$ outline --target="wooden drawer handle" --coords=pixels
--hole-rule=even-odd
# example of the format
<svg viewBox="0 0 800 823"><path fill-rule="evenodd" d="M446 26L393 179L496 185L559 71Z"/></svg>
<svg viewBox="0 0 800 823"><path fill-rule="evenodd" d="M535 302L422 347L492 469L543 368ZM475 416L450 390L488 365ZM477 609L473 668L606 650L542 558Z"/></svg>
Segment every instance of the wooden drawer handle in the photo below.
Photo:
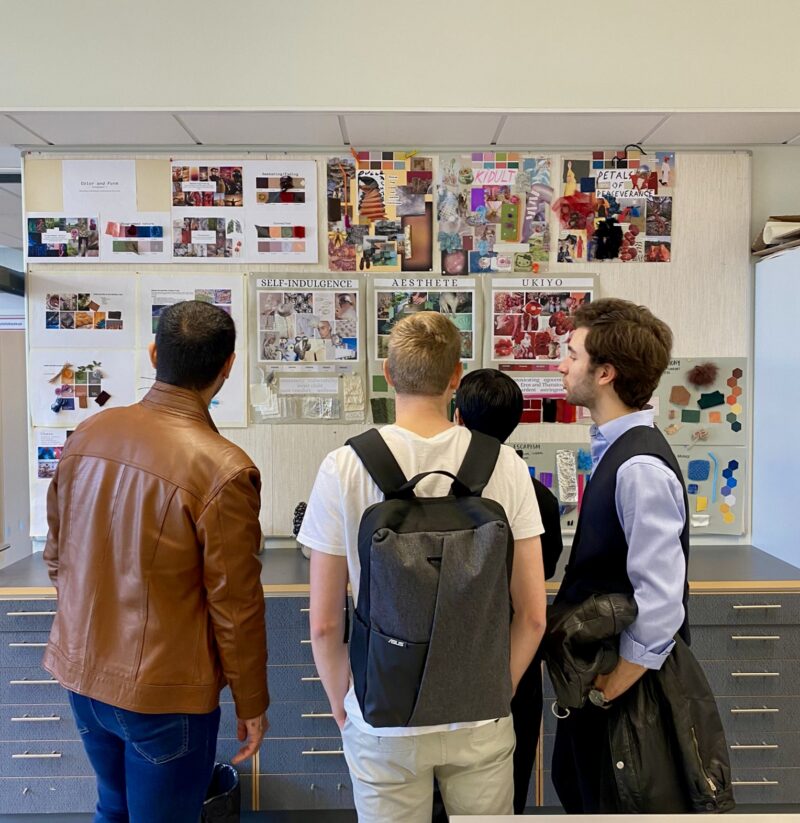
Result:
<svg viewBox="0 0 800 823"><path fill-rule="evenodd" d="M768 609L779 609L783 608L781 604L735 604L731 607L735 610L745 610Z"/></svg>
<svg viewBox="0 0 800 823"><path fill-rule="evenodd" d="M16 612L7 612L5 615L13 617L22 617L45 616L55 616L57 611L18 611Z"/></svg>
<svg viewBox="0 0 800 823"><path fill-rule="evenodd" d="M752 714L773 713L777 713L781 710L778 708L763 707L761 708L731 708L730 710L731 714Z"/></svg>
<svg viewBox="0 0 800 823"><path fill-rule="evenodd" d="M774 780L768 780L765 778L760 781L741 781L733 780L732 783L733 786L778 786L780 781Z"/></svg>
<svg viewBox="0 0 800 823"><path fill-rule="evenodd" d="M301 682L321 682L321 678L317 676L315 677L301 677Z"/></svg>
<svg viewBox="0 0 800 823"><path fill-rule="evenodd" d="M309 713L302 713L301 716L302 719L323 718L332 718L334 717L333 713L315 713L311 712Z"/></svg>
<svg viewBox="0 0 800 823"><path fill-rule="evenodd" d="M14 754L11 755L12 759L60 759L63 753L54 751L50 753L39 753L41 754L26 752Z"/></svg>
<svg viewBox="0 0 800 823"><path fill-rule="evenodd" d="M59 722L62 718L59 716L54 715L48 716L33 716L26 715L19 717L10 717L11 722Z"/></svg>
<svg viewBox="0 0 800 823"><path fill-rule="evenodd" d="M59 685L57 680L53 679L36 680L20 679L22 680L10 680L9 683L11 685Z"/></svg>
<svg viewBox="0 0 800 823"><path fill-rule="evenodd" d="M44 642L38 643L38 642L13 642L8 644L9 648L46 648L48 643Z"/></svg>
<svg viewBox="0 0 800 823"><path fill-rule="evenodd" d="M780 677L780 672L731 672L731 677Z"/></svg>
<svg viewBox="0 0 800 823"><path fill-rule="evenodd" d="M731 750L776 750L780 748L779 744L770 744L763 743L759 744L733 744L730 746Z"/></svg>
<svg viewBox="0 0 800 823"><path fill-rule="evenodd" d="M324 756L331 756L342 755L344 754L343 750L316 750L313 749L304 751L300 752L304 756L315 756L319 755Z"/></svg>
<svg viewBox="0 0 800 823"><path fill-rule="evenodd" d="M736 641L778 641L781 639L779 635L731 635L731 640Z"/></svg>

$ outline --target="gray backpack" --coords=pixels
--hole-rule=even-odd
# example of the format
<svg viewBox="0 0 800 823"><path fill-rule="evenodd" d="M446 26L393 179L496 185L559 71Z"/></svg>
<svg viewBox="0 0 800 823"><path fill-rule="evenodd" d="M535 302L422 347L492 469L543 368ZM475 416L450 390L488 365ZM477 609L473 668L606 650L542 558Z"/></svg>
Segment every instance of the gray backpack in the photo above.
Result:
<svg viewBox="0 0 800 823"><path fill-rule="evenodd" d="M381 435L373 429L348 441L386 498L364 511L359 529L360 585L350 640L350 660L356 696L365 721L374 727L412 727L485 720L509 715L511 688L509 664L511 607L509 589L513 557L513 537L502 505L480 496L493 473L501 445L493 438L474 432L462 465L455 476L445 471L425 472L407 480ZM413 490L424 477L440 473L454 480L446 497L417 497Z"/></svg>

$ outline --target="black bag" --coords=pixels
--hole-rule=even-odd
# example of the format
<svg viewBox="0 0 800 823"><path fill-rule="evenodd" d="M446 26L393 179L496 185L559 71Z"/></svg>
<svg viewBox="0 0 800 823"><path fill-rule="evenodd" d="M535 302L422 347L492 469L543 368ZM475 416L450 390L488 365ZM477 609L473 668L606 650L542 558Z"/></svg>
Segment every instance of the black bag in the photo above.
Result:
<svg viewBox="0 0 800 823"><path fill-rule="evenodd" d="M363 513L359 529L360 586L351 635L350 658L356 696L365 720L374 727L423 726L483 720L507 716L510 710L510 604L509 587L513 555L513 537L502 505L480 496L491 476L500 451L499 441L473 431L468 450L456 476L446 471L425 472L407 480L381 435L374 429L348 441L386 498ZM453 478L450 494L444 497L417 497L413 490L424 477L438 473Z"/></svg>
<svg viewBox="0 0 800 823"><path fill-rule="evenodd" d="M228 764L216 763L213 770L211 782L202 808L201 823L240 823L241 790L239 776L235 768Z"/></svg>

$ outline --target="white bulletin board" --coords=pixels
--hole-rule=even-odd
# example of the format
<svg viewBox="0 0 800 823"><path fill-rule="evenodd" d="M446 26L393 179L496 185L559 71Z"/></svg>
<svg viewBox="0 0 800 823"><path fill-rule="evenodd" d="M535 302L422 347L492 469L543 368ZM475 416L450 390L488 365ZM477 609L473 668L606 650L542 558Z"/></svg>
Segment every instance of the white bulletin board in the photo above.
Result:
<svg viewBox="0 0 800 823"><path fill-rule="evenodd" d="M353 276L369 279L396 275L357 267L363 255L349 254L346 207L333 214L328 211L328 167L334 152L244 152L231 147L228 151L202 155L207 167L261 168L265 182L266 214L272 189L272 168L266 161L297 161L291 186L282 191L298 193L312 179L301 163L316 163L316 229L312 238L303 238L309 253L319 261L290 267L285 263L247 262L246 221L240 225L250 188L245 175L239 207L234 184L220 202L204 207L173 203L172 160L191 167L200 163L183 153L106 155L97 159L134 161L136 197L132 204L127 184L120 184L126 200L108 221L102 217L109 207L83 201L86 214L71 213L82 201L64 203L63 159L93 159L85 154L72 156L29 153L23 159L25 215L59 215L66 218L94 217L95 227L71 226L64 243L66 259L28 258L28 265L47 278L62 273L132 275L138 272L162 277L167 285L172 276L184 277L196 268L205 276L215 274L245 277L283 276L326 277ZM557 263L559 226L551 216L548 259L537 261L540 276L584 277L595 275L597 297L622 297L648 306L673 328L675 358L748 358L751 344L750 183L752 162L748 152L676 152L674 162L678 182L673 193L670 263ZM348 423L344 419L323 425L300 422L220 428L223 434L248 452L262 471L262 526L265 534L290 535L294 506L308 497L319 465L326 454L372 423ZM211 240L190 222L217 212L226 218L225 225L214 223L214 256L158 264L141 258L108 264L101 256L107 222L154 224L169 216L162 232L165 250L174 252L176 242ZM433 209L432 271L396 272L398 277L443 277L437 237L437 186L442 177L440 157L467 154L463 149L427 151L422 147L410 147L421 158L409 173L419 181L419 191L403 191L403 210L415 209L421 194L427 213L405 217L413 236L427 230L426 215ZM586 424L535 423L522 425L510 438L520 443L573 444L576 449L589 441ZM747 541L746 495L737 497L735 519L728 542ZM551 160L553 198L559 198L564 158L576 154L552 149L545 153ZM378 359L370 346L369 320L365 315L366 363L374 364ZM484 336L475 340L476 364L484 361ZM374 369L371 364L365 379L368 411ZM102 365L114 380L120 369L106 357ZM351 167L345 162L332 166L349 181ZM742 406L748 410L751 381L744 382ZM158 248L149 241L163 239L144 234L142 251ZM514 277L515 273L473 274L473 278ZM250 382L252 353L246 353L247 366L243 378ZM62 428L45 413L42 426ZM141 372L131 349L131 373ZM519 149L527 156L542 156L534 149ZM722 468L723 449L712 449ZM726 515L717 500L714 518ZM342 271L333 271L329 262L335 258ZM254 321L248 302L246 326ZM64 353L44 365L59 365ZM175 238L176 220L185 234ZM36 446L35 430L31 427L31 450ZM709 497L698 480L699 497ZM115 390L112 403L126 395ZM134 246L117 246L135 255ZM743 450L750 452L748 432ZM740 475L749 484L749 471ZM434 190L429 194L428 175Z"/></svg>

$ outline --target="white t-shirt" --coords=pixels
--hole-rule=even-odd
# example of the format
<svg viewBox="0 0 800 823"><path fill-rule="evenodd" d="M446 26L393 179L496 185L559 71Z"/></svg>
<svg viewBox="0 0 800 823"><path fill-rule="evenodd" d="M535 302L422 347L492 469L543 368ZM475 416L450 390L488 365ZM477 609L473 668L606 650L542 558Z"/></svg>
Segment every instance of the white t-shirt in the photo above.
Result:
<svg viewBox="0 0 800 823"><path fill-rule="evenodd" d="M349 580L355 602L357 602L360 577L360 563L358 553L358 530L363 513L369 506L382 501L384 497L353 450L346 445L328 454L319 470L298 537L300 543L316 551L347 557ZM381 428L380 432L407 479L425 471L444 470L455 474L460 467L471 439L470 430L456 425L428 439L393 424ZM515 541L540 536L544 531L534 490L526 464L510 447L502 446L493 474L482 495L503 505ZM344 705L349 719L363 732L381 736L403 736L471 727L488 721L421 727L374 728L364 721L351 683ZM446 476L435 475L421 480L414 492L419 496L446 496L453 481Z"/></svg>

